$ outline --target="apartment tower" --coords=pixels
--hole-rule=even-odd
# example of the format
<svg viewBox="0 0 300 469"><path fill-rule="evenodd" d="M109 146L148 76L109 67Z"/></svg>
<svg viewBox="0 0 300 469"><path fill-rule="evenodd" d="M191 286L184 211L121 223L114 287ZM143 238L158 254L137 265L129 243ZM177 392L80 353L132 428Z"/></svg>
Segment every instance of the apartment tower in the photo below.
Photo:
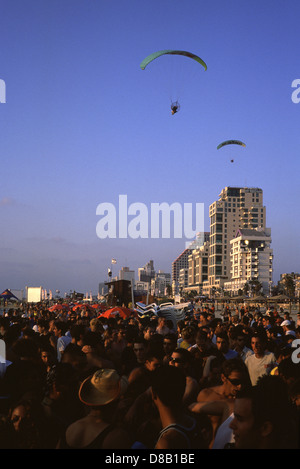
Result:
<svg viewBox="0 0 300 469"><path fill-rule="evenodd" d="M224 282L231 279L231 266L230 251L231 247L230 242L235 237L238 230L247 228L252 229L258 228L265 229L266 225L266 210L263 204L263 193L262 189L258 188L225 187L221 192L218 200L212 203L209 208L210 226L210 235L209 239L210 243L209 252L209 271L208 280L206 283L207 291L211 292L213 288L223 288Z"/></svg>

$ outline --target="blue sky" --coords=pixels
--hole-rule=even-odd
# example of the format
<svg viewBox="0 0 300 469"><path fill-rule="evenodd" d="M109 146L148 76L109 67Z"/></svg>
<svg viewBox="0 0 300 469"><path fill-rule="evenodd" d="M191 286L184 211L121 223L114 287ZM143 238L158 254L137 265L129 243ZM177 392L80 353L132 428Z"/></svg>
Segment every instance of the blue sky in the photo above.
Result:
<svg viewBox="0 0 300 469"><path fill-rule="evenodd" d="M292 81L300 77L298 45L300 4L297 0L282 1L162 0L0 0L0 78L6 82L6 103L0 103L0 154L2 169L0 188L1 229L0 234L0 284L3 288L21 289L28 285L66 292L70 290L97 292L98 283L106 279L112 256L117 259L113 274L125 265L135 270L153 258L155 268L170 272L172 262L185 247L185 240L171 239L99 239L96 234L98 203L109 202L118 205L119 194L127 194L129 204L139 202L148 205L156 202L203 203L205 208L205 231L209 231L208 208L225 186L259 187L263 189L267 215L267 226L271 228L274 254L274 281L283 272L299 271L300 251L298 237L300 231L299 210L300 190L299 181L300 105L292 102ZM207 70L185 57L165 57L157 60L142 71L138 65L149 53L168 48L192 51L207 62ZM233 138L243 140L247 146L215 150L220 141ZM177 115L171 117L170 106L171 91L182 107Z"/></svg>

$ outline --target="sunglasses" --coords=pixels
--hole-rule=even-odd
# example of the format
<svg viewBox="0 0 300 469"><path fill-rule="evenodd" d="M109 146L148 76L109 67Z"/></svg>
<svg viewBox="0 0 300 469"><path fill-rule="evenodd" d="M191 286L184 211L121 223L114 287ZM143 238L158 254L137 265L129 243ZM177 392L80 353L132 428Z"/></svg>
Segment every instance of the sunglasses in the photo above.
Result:
<svg viewBox="0 0 300 469"><path fill-rule="evenodd" d="M232 379L228 377L226 377L230 382L232 385L237 386L242 385L243 383L243 381L239 379Z"/></svg>
<svg viewBox="0 0 300 469"><path fill-rule="evenodd" d="M12 416L11 422L14 423L15 423L23 419L24 419L24 417L18 416L14 416L13 418Z"/></svg>
<svg viewBox="0 0 300 469"><path fill-rule="evenodd" d="M170 358L169 362L176 363L182 363L182 360L179 358Z"/></svg>

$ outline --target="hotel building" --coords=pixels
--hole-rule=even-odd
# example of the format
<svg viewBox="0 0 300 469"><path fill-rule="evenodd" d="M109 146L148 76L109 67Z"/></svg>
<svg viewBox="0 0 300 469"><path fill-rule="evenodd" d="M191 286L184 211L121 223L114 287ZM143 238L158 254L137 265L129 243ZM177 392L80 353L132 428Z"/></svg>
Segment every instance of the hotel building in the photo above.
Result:
<svg viewBox="0 0 300 469"><path fill-rule="evenodd" d="M236 234L239 229L251 229L262 228L264 231L266 227L266 209L263 204L263 191L259 188L225 187L221 192L218 199L209 206L210 228L210 236L208 280L203 285L203 293L211 295L213 290L223 290L225 282L231 280L231 256L230 258L231 246L230 241L237 236Z"/></svg>
<svg viewBox="0 0 300 469"><path fill-rule="evenodd" d="M270 285L272 281L273 265L273 251L270 247L271 243L270 229L254 228L256 229L242 229L238 230L235 238L230 241L231 247L231 251L230 255L231 261L231 280L224 283L224 291L231 291L234 295L238 294L239 290L243 290L245 283L252 281L258 281L262 286L262 294L269 295Z"/></svg>

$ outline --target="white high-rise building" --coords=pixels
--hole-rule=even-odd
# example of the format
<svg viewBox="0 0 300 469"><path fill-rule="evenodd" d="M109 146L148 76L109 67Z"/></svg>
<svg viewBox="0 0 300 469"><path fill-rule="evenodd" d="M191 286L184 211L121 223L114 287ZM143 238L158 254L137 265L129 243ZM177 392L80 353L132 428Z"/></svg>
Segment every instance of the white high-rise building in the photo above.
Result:
<svg viewBox="0 0 300 469"><path fill-rule="evenodd" d="M181 269L189 269L190 266L189 261L190 256L194 250L199 250L202 246L206 246L209 240L210 232L199 232L194 240L189 243L186 248L172 263L172 284L173 294L179 294L179 278ZM186 288L190 282L188 277L188 282Z"/></svg>
<svg viewBox="0 0 300 469"><path fill-rule="evenodd" d="M266 210L263 204L263 191L259 188L235 187L225 187L221 192L218 200L212 203L209 208L210 224L209 270L208 282L205 282L206 292L211 293L213 289L223 288L225 281L231 280L231 264L230 251L231 247L230 242L236 235L238 229L249 229L262 228L264 231L266 227Z"/></svg>
<svg viewBox="0 0 300 469"><path fill-rule="evenodd" d="M188 287L188 275L189 269L187 268L181 268L179 272L179 293Z"/></svg>
<svg viewBox="0 0 300 469"><path fill-rule="evenodd" d="M198 293L202 293L203 286L203 282L206 282L208 278L208 272L209 250L209 243L207 240L202 246L198 248L193 250L190 254L188 258L189 267L188 270L188 289L197 291Z"/></svg>
<svg viewBox="0 0 300 469"><path fill-rule="evenodd" d="M243 290L245 284L250 281L258 281L262 286L262 293L268 296L273 273L273 251L270 247L271 243L271 229L266 229L257 228L255 229L239 229L236 234L236 237L230 241L231 247L231 251L230 255L231 261L231 280L224 283L224 289L237 294L239 290Z"/></svg>
<svg viewBox="0 0 300 469"><path fill-rule="evenodd" d="M188 261L189 255L192 251L192 249L185 249L172 263L172 284L173 294L178 294L179 292L179 280L180 270L183 269L188 269Z"/></svg>

